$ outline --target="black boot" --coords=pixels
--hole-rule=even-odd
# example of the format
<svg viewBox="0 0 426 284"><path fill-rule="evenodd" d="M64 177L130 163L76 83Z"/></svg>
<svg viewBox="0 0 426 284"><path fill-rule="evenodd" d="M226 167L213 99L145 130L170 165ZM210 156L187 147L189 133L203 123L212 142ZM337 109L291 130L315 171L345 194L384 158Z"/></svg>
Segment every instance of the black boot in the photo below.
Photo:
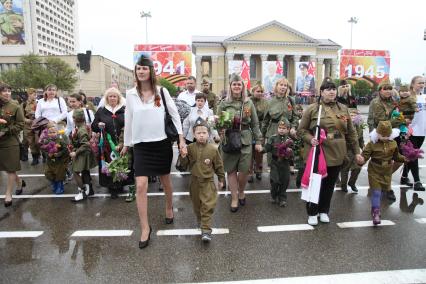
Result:
<svg viewBox="0 0 426 284"><path fill-rule="evenodd" d="M24 161L28 161L28 147L24 146L26 145L20 144L20 160L26 162Z"/></svg>
<svg viewBox="0 0 426 284"><path fill-rule="evenodd" d="M39 154L32 154L32 161L31 165L34 166L38 164L39 164L39 160L40 156Z"/></svg>
<svg viewBox="0 0 426 284"><path fill-rule="evenodd" d="M408 177L406 177L402 176L400 180L400 184L402 185L406 185L410 187L414 186L413 185L413 183L411 183Z"/></svg>
<svg viewBox="0 0 426 284"><path fill-rule="evenodd" d="M425 188L423 187L421 182L420 181L416 181L418 182L415 182L414 187L414 191L425 191Z"/></svg>
<svg viewBox="0 0 426 284"><path fill-rule="evenodd" d="M391 190L387 192L387 199L390 201L396 201L396 198L393 190Z"/></svg>

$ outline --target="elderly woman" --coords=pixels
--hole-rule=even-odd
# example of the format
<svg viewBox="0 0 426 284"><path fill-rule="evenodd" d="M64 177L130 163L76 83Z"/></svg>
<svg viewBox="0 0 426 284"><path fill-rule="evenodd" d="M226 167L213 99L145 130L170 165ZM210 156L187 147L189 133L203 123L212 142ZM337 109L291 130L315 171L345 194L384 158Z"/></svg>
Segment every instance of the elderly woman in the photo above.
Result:
<svg viewBox="0 0 426 284"><path fill-rule="evenodd" d="M420 149L425 139L426 133L426 96L423 92L425 85L425 77L421 76L414 76L411 81L410 88L411 96L417 101L418 111L414 113L413 119L411 123L411 128L413 129L413 133L409 138L413 145L416 149ZM401 184L412 186L408 178L409 171L411 171L414 181L414 191L425 191L419 176L419 172L418 159L414 161L410 161L404 168L401 178Z"/></svg>
<svg viewBox="0 0 426 284"><path fill-rule="evenodd" d="M0 84L0 160L0 171L7 171L8 178L4 203L5 207L8 207L12 205L12 191L15 181L20 181L16 173L17 171L21 170L20 159L19 140L18 136L24 127L24 115L21 107L17 104L11 101L11 89L8 85Z"/></svg>
<svg viewBox="0 0 426 284"><path fill-rule="evenodd" d="M115 88L110 88L105 91L104 99L105 103L104 107L99 108L95 115L95 118L92 124L92 130L97 133L102 133L104 138L104 146L101 153L98 155L99 169L99 181L100 185L109 189L112 199L116 199L118 196L118 192L122 190L123 185L127 184L133 180L132 175L129 175L129 180L122 182L113 182L112 177L105 174L102 170L102 162L101 157L103 157L105 162L110 163L112 159L112 150L115 146L115 152L119 153L123 145L122 136L122 132L124 131L125 111L125 107L123 104L123 98L119 90Z"/></svg>
<svg viewBox="0 0 426 284"><path fill-rule="evenodd" d="M327 177L322 179L318 205L311 202L306 205L308 216L308 224L313 225L318 225L318 212L321 222L326 223L330 222L328 214L336 180L347 153L347 145L351 145L353 153L355 153L357 161L361 159L356 131L354 127L347 107L342 104L336 102L337 89L335 84L330 80L325 80L320 88L320 102L309 105L303 114L298 129L305 143L305 147L306 153L309 153L311 147L320 144L314 135L318 117L319 104L322 105L320 128L326 132L327 137L322 144L327 165Z"/></svg>
<svg viewBox="0 0 426 284"><path fill-rule="evenodd" d="M166 105L174 125L179 135L179 146L181 154L187 154L185 140L182 134L182 128L180 118L175 104L167 90L167 89L157 86L157 80L152 60L142 54L136 63L134 70L137 86L127 91L126 100L125 118L124 139L124 146L121 153L125 154L130 146L133 146L134 158L134 165L137 191L136 196L137 205L141 227L141 234L138 248L142 249L148 246L152 229L149 224L148 219L148 201L147 197L148 181L148 176L160 176L161 184L163 185L166 198L166 211L165 224L172 224L174 219L173 208L173 194L170 176L171 166L173 155L172 143L165 131L165 121Z"/></svg>
<svg viewBox="0 0 426 284"><path fill-rule="evenodd" d="M58 123L66 119L67 117L67 106L65 100L57 95L57 87L52 84L46 85L44 97L37 102L36 110L35 114L35 118L44 117L53 122Z"/></svg>
<svg viewBox="0 0 426 284"><path fill-rule="evenodd" d="M222 142L221 147L223 154L224 168L228 175L228 182L232 198L230 210L234 213L238 211L239 205L244 206L246 202L244 190L246 185L252 159L252 144L253 138L256 142L255 151L262 152L261 139L261 135L259 127L259 123L255 107L252 101L248 98L243 80L239 75L233 75L230 79L230 84L227 98L220 103L218 107L218 115L223 111L228 112L235 117L232 130L240 132L241 140L241 148L239 151L226 153L224 143L230 140L226 133L231 133L230 129L226 130L225 137L222 130Z"/></svg>

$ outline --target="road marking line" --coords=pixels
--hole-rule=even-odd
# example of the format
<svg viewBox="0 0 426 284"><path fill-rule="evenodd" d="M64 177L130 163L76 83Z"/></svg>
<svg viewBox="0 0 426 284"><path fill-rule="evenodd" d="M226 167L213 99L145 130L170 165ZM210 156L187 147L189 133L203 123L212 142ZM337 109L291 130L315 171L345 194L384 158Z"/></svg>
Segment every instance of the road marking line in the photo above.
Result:
<svg viewBox="0 0 426 284"><path fill-rule="evenodd" d="M157 231L157 236L177 236L196 235L201 235L201 229L174 229L170 230L161 230ZM229 229L223 228L214 228L213 227L212 232L213 235L218 234L229 234Z"/></svg>
<svg viewBox="0 0 426 284"><path fill-rule="evenodd" d="M417 220L415 221L421 224L426 224L426 218L419 218L414 220Z"/></svg>
<svg viewBox="0 0 426 284"><path fill-rule="evenodd" d="M133 232L132 230L78 230L80 231L76 231L70 236L73 237L112 237L127 236L131 236Z"/></svg>
<svg viewBox="0 0 426 284"><path fill-rule="evenodd" d="M45 177L45 175L43 174L18 174L18 176L24 178L41 177ZM172 172L169 174L174 175L190 175L190 172ZM99 174L97 173L92 173L89 175L94 176L99 176Z"/></svg>
<svg viewBox="0 0 426 284"><path fill-rule="evenodd" d="M405 270L395 270L385 271L365 272L341 274L307 276L297 277L279 278L271 279L249 280L221 282L204 282L204 284L209 283L262 283L276 283L299 284L311 283L322 284L328 284L332 283L339 284L377 283L424 283L426 278L426 269L409 269Z"/></svg>
<svg viewBox="0 0 426 284"><path fill-rule="evenodd" d="M314 227L310 225L306 224L295 224L291 225L285 225L265 226L258 226L257 229L260 232L274 232L293 231L299 231L310 230L314 230Z"/></svg>
<svg viewBox="0 0 426 284"><path fill-rule="evenodd" d="M337 223L337 226L341 228L348 228L367 227L374 227L372 221L355 221L353 222L349 222ZM395 223L389 220L381 220L381 224L377 225L380 226L386 226L395 225Z"/></svg>
<svg viewBox="0 0 426 284"><path fill-rule="evenodd" d="M41 231L2 231L4 232L0 232L0 238L36 238L40 236L45 232Z"/></svg>

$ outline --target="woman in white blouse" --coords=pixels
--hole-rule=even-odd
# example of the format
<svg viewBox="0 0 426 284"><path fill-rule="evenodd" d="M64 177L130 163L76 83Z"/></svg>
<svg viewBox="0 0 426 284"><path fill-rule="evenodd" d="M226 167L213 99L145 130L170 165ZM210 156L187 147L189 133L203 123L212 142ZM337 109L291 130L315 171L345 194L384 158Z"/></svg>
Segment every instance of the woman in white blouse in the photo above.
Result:
<svg viewBox="0 0 426 284"><path fill-rule="evenodd" d="M164 104L167 104L168 111L178 132L180 141L179 146L181 154L187 154L185 140L182 134L182 128L179 115L176 107L166 88L163 88L165 102L161 99L160 89L157 85L153 62L147 57L142 54L135 66L136 87L127 91L126 96L125 122L124 135L124 146L121 152L122 155L128 151L128 147L133 146L135 175L137 192L136 197L137 205L141 227L141 235L138 248L142 249L148 246L152 229L149 225L147 208L148 208L147 200L148 176L160 176L161 184L163 185L166 198L166 214L165 221L167 225L173 223L172 186L170 177L171 165L173 156L172 143L167 137L164 124L165 112Z"/></svg>
<svg viewBox="0 0 426 284"><path fill-rule="evenodd" d="M57 87L52 84L46 85L44 97L38 101L35 114L35 118L43 117L47 119L56 123L60 122L66 119L67 115L67 106L65 100L57 95Z"/></svg>
<svg viewBox="0 0 426 284"><path fill-rule="evenodd" d="M194 125L195 125L198 118L205 120L209 117L213 116L213 110L204 107L206 103L207 98L204 93L197 93L195 97L195 106L191 108L190 112L183 122L183 136L185 137L187 145L194 142L193 129ZM211 138L215 138L215 141L221 141L216 130L212 129L211 133Z"/></svg>

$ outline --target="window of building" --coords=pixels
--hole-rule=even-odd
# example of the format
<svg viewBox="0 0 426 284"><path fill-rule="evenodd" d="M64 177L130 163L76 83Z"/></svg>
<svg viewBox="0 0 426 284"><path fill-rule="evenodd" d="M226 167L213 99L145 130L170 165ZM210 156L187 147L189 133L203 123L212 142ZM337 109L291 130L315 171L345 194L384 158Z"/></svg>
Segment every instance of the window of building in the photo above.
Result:
<svg viewBox="0 0 426 284"><path fill-rule="evenodd" d="M256 70L256 58L252 56L250 58L250 78L255 78L257 77Z"/></svg>

